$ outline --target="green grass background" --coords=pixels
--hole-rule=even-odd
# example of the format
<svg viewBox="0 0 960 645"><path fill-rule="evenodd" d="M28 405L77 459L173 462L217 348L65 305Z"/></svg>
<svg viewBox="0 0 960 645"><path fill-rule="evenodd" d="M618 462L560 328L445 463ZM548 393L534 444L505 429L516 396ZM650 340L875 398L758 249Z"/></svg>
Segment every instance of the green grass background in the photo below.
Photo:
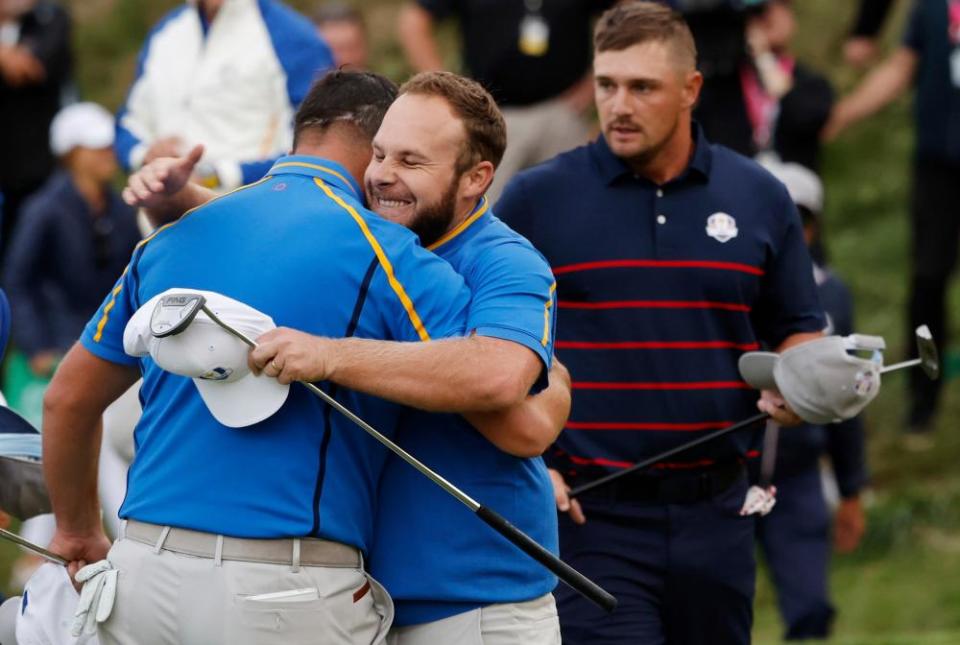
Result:
<svg viewBox="0 0 960 645"><path fill-rule="evenodd" d="M857 554L834 558L830 579L838 614L833 642L847 644L960 644L960 452L960 385L956 379L946 385L944 405L937 424L935 449L917 454L905 450L900 439L905 402L903 374L886 377L883 392L867 413L872 480L867 537ZM908 267L907 201L913 136L909 100L903 99L827 148L823 173L827 187L826 240L833 267L850 284L856 300L859 332L884 335L894 350L887 356L896 358L904 351L904 313ZM133 75L137 50L148 29L174 2L167 0L72 0L71 4L76 21L77 77L83 97L117 108ZM839 64L842 41L855 4L854 0L796 0L795 5L801 25L796 49L801 59L829 75L841 93L853 87L859 75ZM372 37L373 59L378 70L400 81L408 72L393 35L397 3L392 0L367 0L354 3L365 11ZM762 571L757 592L755 642L779 643L782 627L776 613L774 593ZM897 44L909 1L900 0L882 38L887 50ZM960 324L960 289L955 282L949 296L954 339ZM6 581L15 550L0 541L0 581ZM456 66L455 30L448 25L442 33L449 62ZM313 4L300 0L291 3L308 13Z"/></svg>

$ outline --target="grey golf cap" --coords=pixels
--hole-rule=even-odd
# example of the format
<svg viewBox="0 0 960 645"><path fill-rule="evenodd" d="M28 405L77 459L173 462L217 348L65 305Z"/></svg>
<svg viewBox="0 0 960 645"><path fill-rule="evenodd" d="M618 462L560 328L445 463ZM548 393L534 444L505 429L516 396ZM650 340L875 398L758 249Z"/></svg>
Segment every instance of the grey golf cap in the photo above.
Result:
<svg viewBox="0 0 960 645"><path fill-rule="evenodd" d="M880 389L882 361L876 358L885 347L885 341L880 337L855 334L847 337L831 336L804 343L778 354L769 352L748 352L739 357L739 370L745 381L756 389L777 389L792 409L806 422L814 424L831 423L855 417L876 396ZM874 351L874 358L866 359L850 354L850 351Z"/></svg>
<svg viewBox="0 0 960 645"><path fill-rule="evenodd" d="M13 411L5 407L0 407L0 509L22 520L46 513L51 511L50 501L44 481L40 459L41 453L40 435L28 422Z"/></svg>

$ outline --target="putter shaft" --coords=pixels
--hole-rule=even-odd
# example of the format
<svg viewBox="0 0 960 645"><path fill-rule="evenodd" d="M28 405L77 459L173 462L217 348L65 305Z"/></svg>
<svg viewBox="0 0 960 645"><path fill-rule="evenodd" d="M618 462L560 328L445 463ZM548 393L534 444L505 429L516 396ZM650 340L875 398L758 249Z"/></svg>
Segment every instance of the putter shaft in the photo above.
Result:
<svg viewBox="0 0 960 645"><path fill-rule="evenodd" d="M534 559L579 593L609 613L618 606L616 598L514 526L505 518L491 509L482 505L421 462L313 383L299 381L312 392L449 494L465 505L479 518L530 557ZM219 326L252 348L259 346L255 341L223 321L203 303L200 309Z"/></svg>
<svg viewBox="0 0 960 645"><path fill-rule="evenodd" d="M69 562L63 557L27 540L16 534L5 529L0 528L0 537L16 544L52 562L63 566L67 566Z"/></svg>

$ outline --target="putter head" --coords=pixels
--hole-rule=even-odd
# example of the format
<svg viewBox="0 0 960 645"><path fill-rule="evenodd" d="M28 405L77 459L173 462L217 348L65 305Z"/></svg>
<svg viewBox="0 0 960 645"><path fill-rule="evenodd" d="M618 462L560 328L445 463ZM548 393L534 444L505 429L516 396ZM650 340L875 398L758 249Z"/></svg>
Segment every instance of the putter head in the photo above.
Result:
<svg viewBox="0 0 960 645"><path fill-rule="evenodd" d="M161 338L178 334L184 331L191 323L207 300L204 296L196 293L185 292L164 296L158 301L151 316L150 323L150 329L153 336L157 338Z"/></svg>
<svg viewBox="0 0 960 645"><path fill-rule="evenodd" d="M920 325L915 331L918 353L920 360L920 365L924 372L930 379L934 380L938 379L940 371L938 351L935 342L927 325Z"/></svg>

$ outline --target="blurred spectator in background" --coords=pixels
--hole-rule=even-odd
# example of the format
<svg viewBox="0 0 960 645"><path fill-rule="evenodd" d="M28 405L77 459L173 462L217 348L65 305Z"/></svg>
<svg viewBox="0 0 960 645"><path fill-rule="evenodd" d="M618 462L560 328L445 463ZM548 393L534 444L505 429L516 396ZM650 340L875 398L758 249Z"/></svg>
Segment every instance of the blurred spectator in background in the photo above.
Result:
<svg viewBox="0 0 960 645"><path fill-rule="evenodd" d="M865 517L859 494L867 481L864 431L862 419L857 417L838 424L792 428L780 432L772 481L776 488L776 505L769 514L757 520L758 538L776 588L779 608L786 627L784 638L788 640L821 639L829 635L835 612L828 594L828 573L830 554L830 520L820 467L822 456L828 456L841 498L834 519L834 546L840 552L850 552L858 546L865 529ZM803 219L805 240L810 247L820 235L819 222L823 206L823 185L815 173L797 163L783 163L766 159L762 164L786 186ZM826 335L845 335L854 333L852 298L845 284L823 264L814 263L814 275L821 303L827 315Z"/></svg>
<svg viewBox="0 0 960 645"><path fill-rule="evenodd" d="M94 103L79 103L67 107L57 114L50 127L50 148L63 167L24 206L13 237L4 272L14 318L13 335L17 347L28 356L30 369L38 376L49 376L61 355L76 341L86 322L96 310L104 294L111 290L139 239L133 212L109 186L118 168L111 148L114 141L114 122L111 113Z"/></svg>
<svg viewBox="0 0 960 645"><path fill-rule="evenodd" d="M915 106L915 130L917 139L913 173L913 192L911 206L913 263L908 310L909 324L907 347L915 354L914 328L927 323L942 352L947 343L946 292L950 276L956 264L960 239L960 95L960 0L916 0L909 19L902 44L884 61L868 74L854 91L838 103L824 132L825 138L831 139L851 125L873 114L903 94L916 82ZM930 380L918 369L909 374L911 399L907 420L907 430L916 436L931 430L942 380Z"/></svg>
<svg viewBox="0 0 960 645"><path fill-rule="evenodd" d="M461 34L463 63L469 75L483 84L492 94L501 108L507 125L507 149L487 194L492 204L496 202L506 182L517 172L586 142L591 132L584 115L593 103L591 64L591 17L613 4L613 0L566 0L559 2L540 0L415 0L403 5L399 20L399 39L408 59L415 71L437 70L443 67L435 35L436 23L450 17L458 17Z"/></svg>
<svg viewBox="0 0 960 645"><path fill-rule="evenodd" d="M71 69L70 36L70 18L63 8L50 2L31 0L0 0L0 152L0 188L1 198L0 249L6 249L21 206L25 198L46 180L53 167L53 159L49 151L48 134L50 123L60 106L62 90L68 81Z"/></svg>
<svg viewBox="0 0 960 645"><path fill-rule="evenodd" d="M844 57L847 63L857 68L864 68L875 59L877 52L877 38L894 0L861 0L857 16L849 36L844 45Z"/></svg>
<svg viewBox="0 0 960 645"><path fill-rule="evenodd" d="M357 9L347 5L335 3L329 3L321 6L315 13L313 19L321 37L331 49L335 66L339 68L348 68L354 70L363 70L368 67L369 57L367 30L363 17Z"/></svg>
<svg viewBox="0 0 960 645"><path fill-rule="evenodd" d="M140 53L136 77L118 117L116 152L123 167L130 171L159 156L181 156L197 144L205 145L205 157L199 167L197 180L213 189L226 190L260 179L276 157L288 151L292 142L292 116L314 78L332 66L330 50L320 39L310 21L277 0L194 0L171 11L154 27Z"/></svg>
<svg viewBox="0 0 960 645"><path fill-rule="evenodd" d="M790 49L797 27L792 0L769 0L762 8L750 16L747 23L747 38L751 55L740 67L740 80L748 117L751 126L754 154L769 151L775 152L782 161L795 162L814 170L818 170L821 145L819 135L829 116L834 102L834 93L828 80L797 61Z"/></svg>

